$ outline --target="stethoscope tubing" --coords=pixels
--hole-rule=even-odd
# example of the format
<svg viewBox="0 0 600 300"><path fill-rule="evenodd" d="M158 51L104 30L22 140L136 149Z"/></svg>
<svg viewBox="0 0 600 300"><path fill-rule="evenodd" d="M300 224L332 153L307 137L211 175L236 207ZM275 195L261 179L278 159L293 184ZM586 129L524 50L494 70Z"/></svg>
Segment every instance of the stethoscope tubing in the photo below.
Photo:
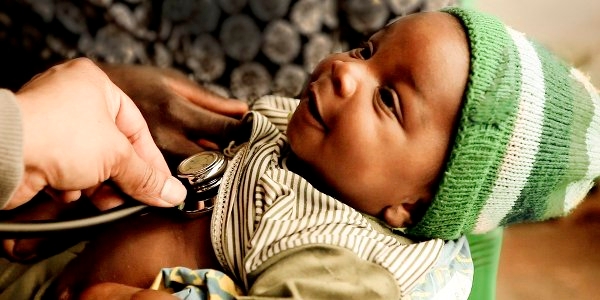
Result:
<svg viewBox="0 0 600 300"><path fill-rule="evenodd" d="M63 233L69 231L77 230L94 227L116 221L136 214L140 214L150 206L144 205L136 205L123 208L119 208L108 211L95 216L87 217L78 219L59 221L51 220L20 222L0 222L0 237L4 238L11 237L38 237L47 235L53 233Z"/></svg>

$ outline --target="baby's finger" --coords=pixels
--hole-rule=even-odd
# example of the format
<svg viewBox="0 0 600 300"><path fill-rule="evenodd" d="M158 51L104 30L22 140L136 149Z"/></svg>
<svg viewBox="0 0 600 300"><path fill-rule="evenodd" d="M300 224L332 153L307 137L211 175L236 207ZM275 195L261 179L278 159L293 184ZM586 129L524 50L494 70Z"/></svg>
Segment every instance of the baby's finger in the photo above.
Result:
<svg viewBox="0 0 600 300"><path fill-rule="evenodd" d="M26 172L22 178L20 183L17 188L15 192L10 199L7 204L3 209L12 209L21 205L29 201L30 200L41 191L43 190L47 183L42 175L37 173Z"/></svg>

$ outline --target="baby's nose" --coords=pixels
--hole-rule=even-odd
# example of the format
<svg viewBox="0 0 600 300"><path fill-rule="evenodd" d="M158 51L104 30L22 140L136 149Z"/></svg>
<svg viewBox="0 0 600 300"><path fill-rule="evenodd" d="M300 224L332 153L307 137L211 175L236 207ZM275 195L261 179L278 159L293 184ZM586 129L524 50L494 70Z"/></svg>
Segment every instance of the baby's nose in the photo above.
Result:
<svg viewBox="0 0 600 300"><path fill-rule="evenodd" d="M357 79L355 78L354 69L351 62L346 62L337 60L332 63L332 78L335 91L339 96L344 98L352 96L355 92L357 87Z"/></svg>

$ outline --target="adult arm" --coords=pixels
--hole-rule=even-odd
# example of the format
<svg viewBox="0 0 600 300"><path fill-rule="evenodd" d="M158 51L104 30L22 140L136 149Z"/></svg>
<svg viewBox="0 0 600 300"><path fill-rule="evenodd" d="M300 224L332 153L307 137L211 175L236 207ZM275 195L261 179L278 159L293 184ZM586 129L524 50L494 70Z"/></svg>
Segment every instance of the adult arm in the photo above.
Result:
<svg viewBox="0 0 600 300"><path fill-rule="evenodd" d="M113 82L130 97L139 109L147 122L152 136L173 172L181 160L188 156L204 150L226 144L232 137L232 133L240 123L238 119L248 110L248 106L242 101L220 97L208 91L177 70L149 66L116 64L97 64ZM69 216L76 217L85 214L76 203L69 204L70 209L54 201L49 203L47 201L34 206L23 206L15 217L23 220L34 219L55 219ZM43 256L54 253L54 243L45 243L40 238L3 241L6 253L15 259ZM103 186L101 199L92 199L98 209L108 209L120 203L120 195L110 186ZM16 164L21 169L23 162ZM9 123L20 125L20 121ZM112 200L107 201L110 195Z"/></svg>
<svg viewBox="0 0 600 300"><path fill-rule="evenodd" d="M21 113L15 96L10 90L0 89L0 182L0 207L4 207L14 193L23 174L22 126Z"/></svg>

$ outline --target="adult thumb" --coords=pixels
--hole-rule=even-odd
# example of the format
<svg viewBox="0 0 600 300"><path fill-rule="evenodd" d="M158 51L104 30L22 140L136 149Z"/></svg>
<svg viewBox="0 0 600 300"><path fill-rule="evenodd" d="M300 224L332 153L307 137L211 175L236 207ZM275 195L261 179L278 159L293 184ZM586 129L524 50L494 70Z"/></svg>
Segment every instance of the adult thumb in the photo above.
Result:
<svg viewBox="0 0 600 300"><path fill-rule="evenodd" d="M152 206L167 207L171 207L179 204L184 201L187 193L186 189L180 181L169 174L154 167L142 159L132 149L132 155L127 159L123 160L121 166L117 166L116 171L111 178L113 182L117 184L122 191L137 200Z"/></svg>

